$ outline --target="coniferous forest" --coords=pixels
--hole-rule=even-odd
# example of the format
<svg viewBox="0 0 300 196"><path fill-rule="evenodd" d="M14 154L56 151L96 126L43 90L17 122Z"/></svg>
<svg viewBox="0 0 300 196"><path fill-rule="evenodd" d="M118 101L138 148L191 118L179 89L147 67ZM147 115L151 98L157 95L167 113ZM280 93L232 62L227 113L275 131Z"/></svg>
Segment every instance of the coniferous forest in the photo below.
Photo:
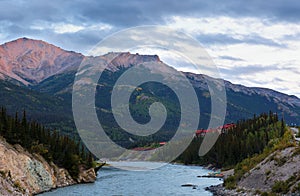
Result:
<svg viewBox="0 0 300 196"><path fill-rule="evenodd" d="M77 179L79 172L80 165L87 169L93 167L93 155L79 142L64 135L60 135L58 132L49 130L44 127L40 124L36 122L27 120L25 110L21 116L21 118L17 112L14 117L7 115L6 109L2 107L0 113L0 135L5 138L8 143L13 144L19 144L30 152L39 154L44 157L48 161L53 162L60 167L66 168L72 177L72 178Z"/></svg>
<svg viewBox="0 0 300 196"><path fill-rule="evenodd" d="M283 136L285 131L285 124L283 120L279 120L276 113L269 112L269 114L264 113L259 116L255 116L251 119L238 121L235 126L228 129L223 129L222 132L213 148L203 157L198 156L199 147L203 139L203 135L195 136L188 148L176 159L186 164L196 164L205 165L212 164L216 167L230 167L235 165L244 159L253 155L261 153L265 148ZM93 155L79 142L65 135L61 135L55 131L48 130L40 124L36 122L27 120L25 110L20 117L17 112L14 117L7 115L5 108L1 108L0 115L0 135L4 137L9 144L19 144L30 152L39 154L44 157L47 161L52 161L59 166L67 169L73 178L76 179L79 173L79 167L91 168L93 165Z"/></svg>
<svg viewBox="0 0 300 196"><path fill-rule="evenodd" d="M238 121L235 126L228 129L223 129L222 132L214 146L212 148L205 156L201 157L198 156L199 147L203 139L203 135L195 136L195 137L187 149L177 159L177 161L180 161L186 164L196 164L205 165L212 164L216 167L221 168L227 167L231 167L235 165L244 159L263 152L264 148L280 139L284 135L285 129L285 124L283 120L279 120L276 113L269 112L269 114L265 113L258 116L253 115L255 116L251 119Z"/></svg>

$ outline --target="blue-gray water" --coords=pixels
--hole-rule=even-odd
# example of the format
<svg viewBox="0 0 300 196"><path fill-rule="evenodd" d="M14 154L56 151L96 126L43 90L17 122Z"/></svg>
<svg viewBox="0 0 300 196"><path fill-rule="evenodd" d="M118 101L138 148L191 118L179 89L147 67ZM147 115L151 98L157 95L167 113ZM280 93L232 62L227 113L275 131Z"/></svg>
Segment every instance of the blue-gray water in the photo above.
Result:
<svg viewBox="0 0 300 196"><path fill-rule="evenodd" d="M157 169L142 171L132 171L122 170L111 167L104 167L98 172L98 176L96 182L91 184L83 184L57 189L40 195L45 196L77 195L88 196L100 195L102 196L111 195L122 195L126 196L131 195L133 196L138 195L206 195L212 195L211 193L204 190L205 187L222 183L219 179L207 178L197 178L198 175L205 175L210 171L197 166L188 166L168 164ZM196 189L189 187L181 187L182 184L193 184L197 185ZM144 163L143 167L147 167L147 163Z"/></svg>

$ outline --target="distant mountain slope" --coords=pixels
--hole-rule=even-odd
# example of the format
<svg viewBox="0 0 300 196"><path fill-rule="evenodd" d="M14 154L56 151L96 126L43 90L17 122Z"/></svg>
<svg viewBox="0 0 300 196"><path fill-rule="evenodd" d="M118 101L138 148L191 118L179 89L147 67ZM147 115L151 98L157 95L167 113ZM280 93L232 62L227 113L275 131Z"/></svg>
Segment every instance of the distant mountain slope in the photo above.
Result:
<svg viewBox="0 0 300 196"><path fill-rule="evenodd" d="M38 83L52 75L56 74L71 67L76 66L82 61L83 55L73 52L69 52L62 49L53 45L47 43L43 41L24 38L20 38L20 39L0 45L0 77L8 76L17 80L21 82L26 85Z"/></svg>
<svg viewBox="0 0 300 196"><path fill-rule="evenodd" d="M253 114L259 114L265 112L272 111L278 113L281 118L283 113L285 120L289 123L300 123L300 99L293 95L289 95L275 91L271 89L254 87L248 87L238 84L233 84L228 81L224 80L227 98L227 122L234 122L241 118L248 118L253 116ZM206 84L206 80L215 81L222 80L209 77L204 75L191 73L185 73L185 74L196 89L203 90L207 90Z"/></svg>
<svg viewBox="0 0 300 196"><path fill-rule="evenodd" d="M61 129L64 129L64 132L73 134L75 127L72 116L71 104L67 101L61 97L40 92L32 90L26 86L22 86L16 85L10 82L1 80L0 83L0 92L1 94L0 105L6 107L9 114L13 115L18 110L20 114L24 109L28 112L30 118L31 118L47 125L47 127L53 127Z"/></svg>
<svg viewBox="0 0 300 196"><path fill-rule="evenodd" d="M76 71L84 56L74 52L68 52L45 42L23 38L0 46L0 72L2 75L2 80L0 80L0 90L1 94L0 105L4 105L9 111L14 112L18 110L26 109L31 117L38 119L47 125L53 128L57 128L71 135L75 128L72 113L72 89ZM226 122L234 122L242 118L247 118L251 117L255 114L272 111L278 113L280 118L284 113L285 122L300 124L300 99L294 96L287 95L270 89L260 88L251 88L224 81L226 87L227 99L227 105ZM110 62L106 70L99 81L100 85L96 99L96 107L99 117L103 119L104 125L112 132L118 128L112 116L110 108L110 94L115 82L122 73L132 66L141 64L149 66L153 66L164 63L155 55L142 55L126 53L109 53L105 55L93 58L99 60L99 67ZM142 91L132 94L131 104L132 114L136 115L135 119L140 122L147 122L149 119L146 106L155 101L162 101L171 108L170 113L171 118L170 125L175 125L179 115L178 104L171 92L165 91L164 87L154 83L143 85ZM206 80L210 80L214 82L220 82L221 79L215 79L205 75L190 73L184 73L194 88L199 99L201 115L199 128L205 128L209 119L211 107L210 98ZM87 68L91 73L97 68ZM163 70L156 70L164 74L168 69ZM144 99L137 101L141 96ZM170 130L166 126L165 130Z"/></svg>

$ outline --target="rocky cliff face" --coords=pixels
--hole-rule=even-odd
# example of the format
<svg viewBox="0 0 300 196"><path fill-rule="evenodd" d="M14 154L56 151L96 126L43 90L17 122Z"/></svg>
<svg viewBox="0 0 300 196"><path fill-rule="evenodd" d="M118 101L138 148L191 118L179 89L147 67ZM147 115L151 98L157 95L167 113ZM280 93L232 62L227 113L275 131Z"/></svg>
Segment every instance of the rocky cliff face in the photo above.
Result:
<svg viewBox="0 0 300 196"><path fill-rule="evenodd" d="M19 145L12 146L6 142L2 139L0 139L0 195L30 195L50 190L51 189L70 185L82 182L92 182L96 180L96 175L93 168L87 170L81 169L80 175L76 181L72 179L67 170L59 167L52 163L48 163L44 158L39 155L35 154L31 154L25 150Z"/></svg>

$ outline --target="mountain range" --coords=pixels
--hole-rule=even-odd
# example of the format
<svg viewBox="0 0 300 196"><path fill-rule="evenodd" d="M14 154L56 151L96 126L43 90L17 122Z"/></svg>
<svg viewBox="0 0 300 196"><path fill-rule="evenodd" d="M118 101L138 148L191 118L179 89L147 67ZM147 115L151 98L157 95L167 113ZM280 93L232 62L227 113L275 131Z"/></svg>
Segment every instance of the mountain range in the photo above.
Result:
<svg viewBox="0 0 300 196"><path fill-rule="evenodd" d="M36 40L25 38L21 38L16 40L0 45L0 106L4 106L12 114L17 111L26 110L29 117L43 123L48 127L57 129L66 134L74 135L75 126L72 111L72 91L74 80L77 70L85 56L79 53L64 50L53 45L40 40ZM225 123L235 122L240 119L252 117L253 115L271 111L277 113L288 123L300 124L300 99L295 96L286 94L269 89L264 88L248 87L230 82L225 80L213 78L205 75L192 73L182 72L193 86L198 97L201 113L200 123L198 128L205 128L210 115L210 95L207 86L207 80L216 81L223 81L225 85L227 98L227 107ZM112 52L102 56L94 57L100 61L107 61L113 58L108 67L103 73L99 81L99 87L97 90L102 92L97 94L95 103L99 119L103 124L109 134L117 140L123 140L128 143L128 137L126 137L113 118L110 106L110 97L112 88L119 77L129 68L136 65L141 65L154 66L159 63L163 63L157 55L148 55L130 54L129 52L115 53ZM167 140L172 133L172 128L176 126L180 110L176 97L163 86L155 83L142 85L142 90L133 94L131 98L131 112L135 120L142 123L149 121L149 116L145 107L156 101L161 101L169 107L168 113L170 122L163 126L160 134L156 137L152 137L153 140Z"/></svg>

